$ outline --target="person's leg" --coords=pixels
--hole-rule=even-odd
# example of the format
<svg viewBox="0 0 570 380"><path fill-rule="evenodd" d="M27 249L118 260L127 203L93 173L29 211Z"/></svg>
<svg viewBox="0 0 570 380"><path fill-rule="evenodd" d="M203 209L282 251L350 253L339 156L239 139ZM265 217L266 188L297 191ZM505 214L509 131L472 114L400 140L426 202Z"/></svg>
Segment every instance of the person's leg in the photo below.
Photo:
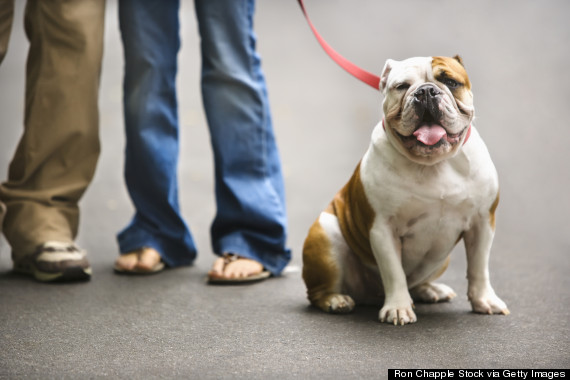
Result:
<svg viewBox="0 0 570 380"><path fill-rule="evenodd" d="M279 275L290 259L290 252L286 247L286 217L284 189L280 161L274 136L265 82L260 65L260 59L255 50L256 38L253 31L254 0L196 0L195 4L201 38L202 66L202 95L210 132L215 159L215 170L217 213L211 229L213 247L215 254L233 253L260 263L274 275ZM221 262L216 261L214 272Z"/></svg>
<svg viewBox="0 0 570 380"><path fill-rule="evenodd" d="M190 233L180 213L178 198L177 167L179 149L176 89L177 55L180 46L179 31L179 0L119 0L119 19L125 55L124 106L126 141L125 181L136 211L131 223L117 236L122 255L115 264L125 270L132 269L136 263L145 266L138 258L133 265L133 257L140 254L143 247L152 248L157 251L168 266L191 265L196 255L196 249Z"/></svg>
<svg viewBox="0 0 570 380"><path fill-rule="evenodd" d="M15 268L27 272L33 271L37 279L48 280L67 277L64 272L68 269L75 273L68 278L89 276L90 269L82 251L72 244L77 234L79 218L78 202L92 179L99 153L98 122L98 107L97 102L103 43L104 1L98 0L71 1L57 0L49 1L29 0L26 7L25 20L26 33L30 42L27 65L24 132L9 168L8 180L0 186L0 199L8 207L2 229L11 246ZM54 254L45 255L43 251Z"/></svg>
<svg viewBox="0 0 570 380"><path fill-rule="evenodd" d="M14 10L14 0L0 0L0 65L4 58L7 51L11 30L13 18Z"/></svg>
<svg viewBox="0 0 570 380"><path fill-rule="evenodd" d="M1 64L6 54L10 37L13 18L14 10L14 0L0 0L0 64ZM3 221L6 210L5 206L0 200L0 232L1 234Z"/></svg>

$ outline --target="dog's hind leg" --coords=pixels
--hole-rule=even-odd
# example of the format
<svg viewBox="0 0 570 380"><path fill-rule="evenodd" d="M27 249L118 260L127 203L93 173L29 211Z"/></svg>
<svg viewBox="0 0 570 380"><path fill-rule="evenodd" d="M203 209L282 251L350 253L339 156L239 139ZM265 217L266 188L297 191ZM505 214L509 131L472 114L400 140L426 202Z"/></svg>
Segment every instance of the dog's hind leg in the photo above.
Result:
<svg viewBox="0 0 570 380"><path fill-rule="evenodd" d="M449 286L439 283L432 282L442 275L449 265L450 257L448 256L441 268L440 268L425 282L410 289L410 294L414 300L414 301L428 303L444 302L449 301L455 297L456 297L456 293Z"/></svg>
<svg viewBox="0 0 570 380"><path fill-rule="evenodd" d="M449 301L455 297L456 297L456 293L448 286L444 284L439 283L427 282L416 287L410 290L410 294L413 300L419 302L429 303L444 302Z"/></svg>
<svg viewBox="0 0 570 380"><path fill-rule="evenodd" d="M334 313L347 313L353 310L355 303L349 295L341 294L343 286L343 276L341 262L343 256L349 248L342 235L336 216L325 211L311 227L303 247L303 278L307 287L308 298L313 305L327 312Z"/></svg>

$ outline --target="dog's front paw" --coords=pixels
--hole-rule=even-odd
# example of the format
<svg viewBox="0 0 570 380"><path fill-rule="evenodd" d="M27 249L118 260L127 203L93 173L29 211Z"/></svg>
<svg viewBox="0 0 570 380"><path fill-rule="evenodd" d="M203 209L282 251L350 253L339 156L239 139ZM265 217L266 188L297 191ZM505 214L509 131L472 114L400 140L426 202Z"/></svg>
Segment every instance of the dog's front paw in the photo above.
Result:
<svg viewBox="0 0 570 380"><path fill-rule="evenodd" d="M386 303L381 309L379 314L379 318L380 322L384 322L396 325L402 325L416 322L417 318L412 308L412 304L403 305L391 304Z"/></svg>
<svg viewBox="0 0 570 380"><path fill-rule="evenodd" d="M469 295L469 299L471 303L473 311L477 313L490 314L501 314L506 315L510 314L506 304L495 294L493 290L484 292L479 295Z"/></svg>
<svg viewBox="0 0 570 380"><path fill-rule="evenodd" d="M417 301L428 303L444 302L449 301L455 297L456 297L456 293L448 286L443 284L437 283L426 283L416 287L410 291L412 298Z"/></svg>

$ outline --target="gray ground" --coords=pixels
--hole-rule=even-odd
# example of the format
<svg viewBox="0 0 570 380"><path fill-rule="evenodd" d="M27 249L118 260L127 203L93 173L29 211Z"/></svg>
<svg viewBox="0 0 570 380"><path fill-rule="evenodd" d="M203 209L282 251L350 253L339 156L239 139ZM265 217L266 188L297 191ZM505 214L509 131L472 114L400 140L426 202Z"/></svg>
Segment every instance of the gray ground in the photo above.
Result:
<svg viewBox="0 0 570 380"><path fill-rule="evenodd" d="M385 378L388 368L445 367L529 368L570 367L569 322L570 185L569 164L570 129L568 124L569 90L570 2L563 0L537 1L441 1L309 0L307 7L320 31L337 50L365 68L378 74L387 58L401 59L420 55L462 55L473 83L478 127L488 146L500 174L501 190L497 232L491 262L492 285L510 307L510 316L484 316L471 313L466 297L464 248L458 247L443 278L460 295L451 303L417 306L418 323L401 328L376 322L379 307L363 307L348 316L331 316L309 308L300 274L302 243L309 225L349 176L369 143L369 136L380 115L380 94L346 75L320 50L294 0L265 0L259 2L256 23L286 178L293 260L286 276L248 287L207 287L203 279L213 259L207 231L214 213L211 154L198 88L199 54L192 2L182 2L183 48L180 56L179 95L182 126L182 150L180 170L182 208L202 252L195 265L146 278L120 277L111 272L117 250L114 234L128 222L132 209L121 178L123 144L121 100L122 53L117 26L116 1L109 1L106 28L106 47L100 98L102 153L95 179L82 202L82 223L78 242L89 251L94 273L91 283L44 285L11 273L10 249L4 240L0 240L0 378ZM0 178L4 177L22 127L24 70L27 46L22 25L23 1L19 2L9 54L0 70Z"/></svg>

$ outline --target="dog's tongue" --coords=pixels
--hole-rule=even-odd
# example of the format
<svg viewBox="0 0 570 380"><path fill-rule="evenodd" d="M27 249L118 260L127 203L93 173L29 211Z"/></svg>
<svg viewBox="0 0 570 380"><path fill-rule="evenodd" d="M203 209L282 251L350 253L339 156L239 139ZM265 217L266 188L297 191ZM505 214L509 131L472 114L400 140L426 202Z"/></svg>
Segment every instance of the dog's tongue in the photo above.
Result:
<svg viewBox="0 0 570 380"><path fill-rule="evenodd" d="M424 125L417 129L413 134L417 139L419 141L426 145L430 146L434 145L439 141L446 135L446 131L442 126L435 124L430 125Z"/></svg>

